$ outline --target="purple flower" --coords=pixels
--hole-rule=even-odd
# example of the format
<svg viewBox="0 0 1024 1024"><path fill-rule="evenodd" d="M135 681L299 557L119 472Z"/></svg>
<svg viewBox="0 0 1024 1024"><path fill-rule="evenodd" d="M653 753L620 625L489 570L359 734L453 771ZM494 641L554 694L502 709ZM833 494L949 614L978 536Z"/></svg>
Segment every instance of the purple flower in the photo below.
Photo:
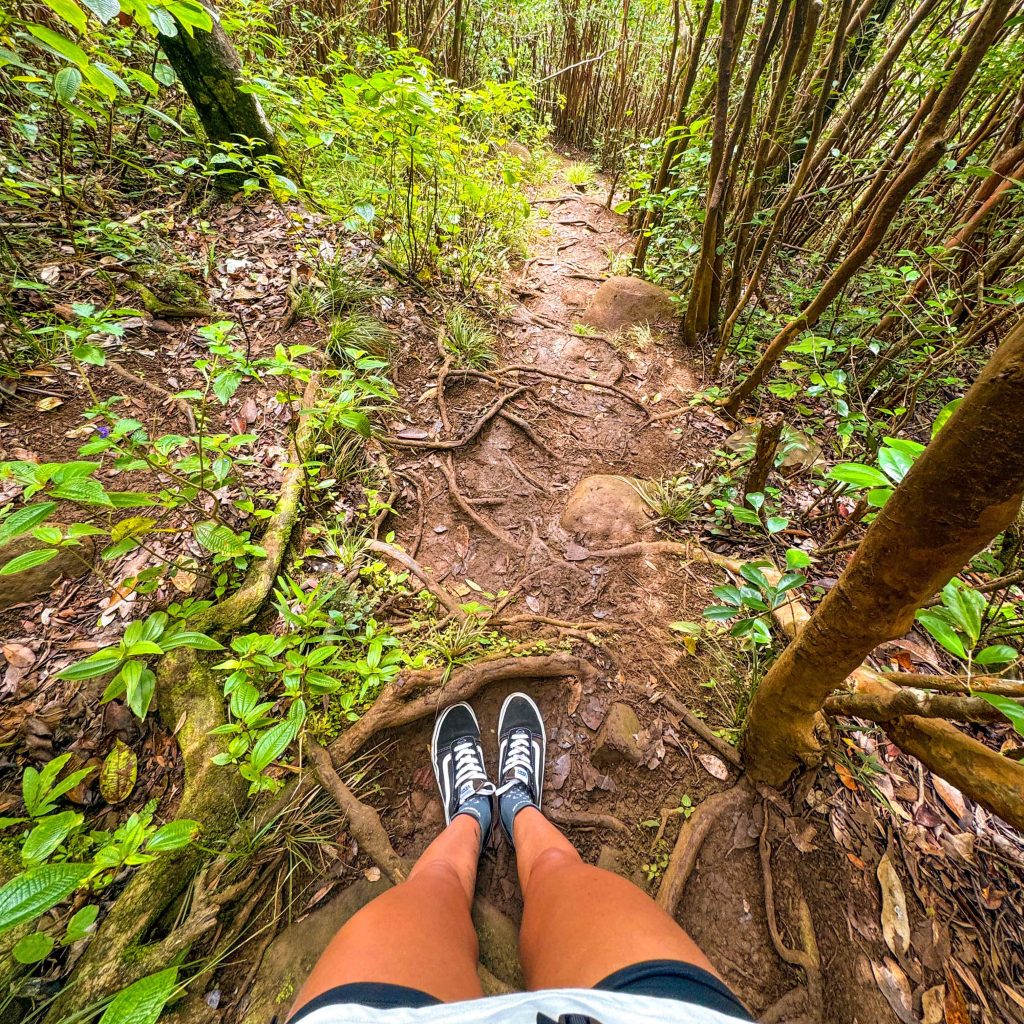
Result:
<svg viewBox="0 0 1024 1024"><path fill-rule="evenodd" d="M98 426L98 432L102 438L107 438L110 433L110 428L106 426Z"/></svg>

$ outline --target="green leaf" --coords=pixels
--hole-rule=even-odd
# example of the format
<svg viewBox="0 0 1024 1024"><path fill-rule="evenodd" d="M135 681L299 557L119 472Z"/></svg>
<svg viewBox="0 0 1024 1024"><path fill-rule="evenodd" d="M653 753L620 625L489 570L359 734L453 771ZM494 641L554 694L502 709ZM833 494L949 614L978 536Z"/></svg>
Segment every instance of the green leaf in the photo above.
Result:
<svg viewBox="0 0 1024 1024"><path fill-rule="evenodd" d="M153 24L160 34L172 38L177 36L178 32L176 23L173 17L163 8L149 7L148 11Z"/></svg>
<svg viewBox="0 0 1024 1024"><path fill-rule="evenodd" d="M73 892L92 870L90 865L64 862L31 869L16 876L0 889L0 933L25 922L33 920L60 902Z"/></svg>
<svg viewBox="0 0 1024 1024"><path fill-rule="evenodd" d="M74 102L82 83L82 75L76 67L64 67L54 75L54 93L62 103L69 105Z"/></svg>
<svg viewBox="0 0 1024 1024"><path fill-rule="evenodd" d="M163 638L160 644L164 652L183 647L188 647L199 650L222 650L224 646L212 638L202 633L191 631L182 631Z"/></svg>
<svg viewBox="0 0 1024 1024"><path fill-rule="evenodd" d="M761 569L753 564L748 563L741 566L739 572L742 577L756 586L762 589L768 589L769 585L768 581Z"/></svg>
<svg viewBox="0 0 1024 1024"><path fill-rule="evenodd" d="M107 492L107 497L111 506L115 508L149 507L159 503L159 498L153 494L134 492L112 492Z"/></svg>
<svg viewBox="0 0 1024 1024"><path fill-rule="evenodd" d="M766 518L765 526L769 534L775 534L786 528L789 524L789 519L785 517L776 516Z"/></svg>
<svg viewBox="0 0 1024 1024"><path fill-rule="evenodd" d="M1007 664L1016 660L1019 652L1011 646L1004 644L995 644L986 647L975 655L973 660L977 664L986 666Z"/></svg>
<svg viewBox="0 0 1024 1024"><path fill-rule="evenodd" d="M937 642L948 651L958 657L966 659L967 654L962 642L948 622L935 612L928 610L921 610L916 614L916 619Z"/></svg>
<svg viewBox="0 0 1024 1024"><path fill-rule="evenodd" d="M987 603L984 597L972 588L954 579L942 590L942 601L960 628L968 635L972 648L980 638L982 619Z"/></svg>
<svg viewBox="0 0 1024 1024"><path fill-rule="evenodd" d="M121 664L122 659L120 654L116 653L114 648L109 648L96 652L85 659L69 666L57 674L57 678L63 680L85 680L98 677L113 671Z"/></svg>
<svg viewBox="0 0 1024 1024"><path fill-rule="evenodd" d="M826 478L832 479L858 487L889 487L889 480L882 472L875 468L855 463L840 463L834 467L826 474Z"/></svg>
<svg viewBox="0 0 1024 1024"><path fill-rule="evenodd" d="M87 16L73 0L44 0L47 6L56 14L75 28L78 33L85 34L87 25Z"/></svg>
<svg viewBox="0 0 1024 1024"><path fill-rule="evenodd" d="M58 506L55 502L42 502L19 509L6 518L0 525L0 547L12 539L25 533L46 520Z"/></svg>
<svg viewBox="0 0 1024 1024"><path fill-rule="evenodd" d="M797 570L805 568L811 565L812 560L809 554L801 549L797 548L789 548L786 552L786 564L788 569Z"/></svg>
<svg viewBox="0 0 1024 1024"><path fill-rule="evenodd" d="M99 784L101 796L110 804L116 804L122 802L130 796L135 786L137 777L137 758L133 751L119 738L105 759L100 772ZM128 685L137 685L138 679Z"/></svg>
<svg viewBox="0 0 1024 1024"><path fill-rule="evenodd" d="M232 370L225 370L215 377L212 384L213 391L222 405L226 405L236 392L242 381L242 376L239 372Z"/></svg>
<svg viewBox="0 0 1024 1024"><path fill-rule="evenodd" d="M53 949L55 942L52 937L42 932L34 932L25 936L16 943L12 951L15 960L20 963L28 965L37 963L45 959Z"/></svg>
<svg viewBox="0 0 1024 1024"><path fill-rule="evenodd" d="M193 532L196 539L204 548L215 554L223 554L234 550L241 544L241 540L228 526L211 522L201 522L194 525Z"/></svg>
<svg viewBox="0 0 1024 1024"><path fill-rule="evenodd" d="M936 436L950 418L962 401L962 398L956 398L948 403L940 410L933 423L931 433L932 439Z"/></svg>
<svg viewBox="0 0 1024 1024"><path fill-rule="evenodd" d="M80 503L112 507L112 502L100 482L92 479L70 479L55 486L50 489L51 496Z"/></svg>
<svg viewBox="0 0 1024 1024"><path fill-rule="evenodd" d="M74 914L68 923L62 945L69 945L86 937L90 932L98 914L99 906L90 904L83 907Z"/></svg>
<svg viewBox="0 0 1024 1024"><path fill-rule="evenodd" d="M58 549L50 547L43 549L38 549L26 552L6 562L0 570L0 575L12 575L38 566L46 563L58 555Z"/></svg>
<svg viewBox="0 0 1024 1024"><path fill-rule="evenodd" d="M155 1024L175 988L178 968L172 967L143 978L119 992L111 1001L100 1019L99 1024Z"/></svg>
<svg viewBox="0 0 1024 1024"><path fill-rule="evenodd" d="M105 24L117 17L120 12L120 5L118 0L81 0L85 5L99 20Z"/></svg>
<svg viewBox="0 0 1024 1024"><path fill-rule="evenodd" d="M724 606L711 606L703 610L702 615L706 618L716 621L726 621L732 618L739 613L737 609Z"/></svg>
<svg viewBox="0 0 1024 1024"><path fill-rule="evenodd" d="M146 850L151 853L162 852L167 852L183 848L189 844L199 832L201 827L198 821L187 819L180 819L169 823L158 829L146 844Z"/></svg>
<svg viewBox="0 0 1024 1024"><path fill-rule="evenodd" d="M251 765L257 772L261 772L285 752L297 733L297 728L289 721L283 721L274 726L261 736L253 748L250 757Z"/></svg>
<svg viewBox="0 0 1024 1024"><path fill-rule="evenodd" d="M1009 720L1015 730L1019 735L1024 736L1024 708L1011 698L1000 695L985 693L978 693L977 695L992 705Z"/></svg>
<svg viewBox="0 0 1024 1024"><path fill-rule="evenodd" d="M82 814L70 811L45 816L28 835L23 844L21 854L23 863L29 868L42 864L57 850L67 837L81 825L84 819Z"/></svg>
<svg viewBox="0 0 1024 1024"><path fill-rule="evenodd" d="M889 447L882 447L878 453L878 461L879 465L889 479L898 484L902 480L913 464L915 458L908 453Z"/></svg>
<svg viewBox="0 0 1024 1024"><path fill-rule="evenodd" d="M126 694L126 700L130 708L141 721L145 718L153 696L155 692L156 682L155 674L149 668L144 668L137 684L133 686L128 686Z"/></svg>
<svg viewBox="0 0 1024 1024"><path fill-rule="evenodd" d="M90 62L86 53L76 44L62 35L42 25L33 23L27 26L29 33L46 46L65 58L82 70L88 67Z"/></svg>

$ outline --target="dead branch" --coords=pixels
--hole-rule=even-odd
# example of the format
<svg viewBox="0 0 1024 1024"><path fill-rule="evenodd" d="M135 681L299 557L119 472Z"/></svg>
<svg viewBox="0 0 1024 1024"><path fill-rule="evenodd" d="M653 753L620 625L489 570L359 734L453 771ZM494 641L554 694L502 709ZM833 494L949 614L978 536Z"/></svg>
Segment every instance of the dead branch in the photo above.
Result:
<svg viewBox="0 0 1024 1024"><path fill-rule="evenodd" d="M689 819L684 822L658 889L655 902L673 917L688 880L696 864L700 850L714 824L725 814L734 814L753 798L753 790L744 777L731 788L707 798L698 805Z"/></svg>
<svg viewBox="0 0 1024 1024"><path fill-rule="evenodd" d="M315 771L318 779L334 800L346 818L348 829L361 848L374 862L389 880L396 884L406 880L410 866L396 852L376 810L359 800L339 776L326 749L307 736L305 744L315 765Z"/></svg>
<svg viewBox="0 0 1024 1024"><path fill-rule="evenodd" d="M982 698L957 694L938 694L907 687L890 694L858 693L841 693L827 699L823 708L827 714L856 717L875 722L888 722L903 715L916 715L928 718L939 718L967 722L981 723L1005 720L1003 714Z"/></svg>
<svg viewBox="0 0 1024 1024"><path fill-rule="evenodd" d="M366 548L392 559L410 571L451 615L462 621L466 618L457 600L439 583L410 555L399 548L384 542L374 540L367 543Z"/></svg>
<svg viewBox="0 0 1024 1024"><path fill-rule="evenodd" d="M961 677L897 672L882 672L885 679L898 685L942 692L963 694L976 693L988 693L1012 697L1024 697L1024 681L1010 680L988 676Z"/></svg>
<svg viewBox="0 0 1024 1024"><path fill-rule="evenodd" d="M437 462L448 484L449 492L453 500L464 513L479 526L493 536L502 543L521 554L525 552L525 547L515 540L510 533L474 509L460 491L451 457L448 456Z"/></svg>

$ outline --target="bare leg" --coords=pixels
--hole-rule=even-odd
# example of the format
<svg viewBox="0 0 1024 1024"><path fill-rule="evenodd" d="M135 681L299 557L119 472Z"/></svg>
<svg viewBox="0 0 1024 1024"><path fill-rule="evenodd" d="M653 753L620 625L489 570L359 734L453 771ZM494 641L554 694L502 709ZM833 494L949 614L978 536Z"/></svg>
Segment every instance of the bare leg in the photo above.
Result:
<svg viewBox="0 0 1024 1024"><path fill-rule="evenodd" d="M388 983L418 989L446 1002L477 998L483 994L477 973L478 945L470 914L476 878L481 832L476 819L459 814L422 854L405 882L383 893L353 916L335 935L300 992L291 1013L321 993L340 985L357 982Z"/></svg>
<svg viewBox="0 0 1024 1024"><path fill-rule="evenodd" d="M520 956L529 989L591 987L616 971L642 961L664 959L686 961L713 973L713 968L691 938L653 900L626 879L599 868L585 864L569 841L534 807L519 811L513 822L518 871L524 898L524 910L520 934Z"/></svg>

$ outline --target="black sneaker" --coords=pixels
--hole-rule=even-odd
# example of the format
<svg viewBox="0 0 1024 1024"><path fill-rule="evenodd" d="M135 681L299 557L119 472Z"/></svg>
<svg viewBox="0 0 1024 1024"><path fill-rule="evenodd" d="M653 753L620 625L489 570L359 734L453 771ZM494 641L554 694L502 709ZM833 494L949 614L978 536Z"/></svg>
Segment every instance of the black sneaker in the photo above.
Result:
<svg viewBox="0 0 1024 1024"><path fill-rule="evenodd" d="M478 821L481 831L481 846L485 845L490 832L495 785L488 779L484 765L479 726L472 708L467 703L458 703L445 709L436 722L432 742L432 763L439 788L447 825L459 814L469 814Z"/></svg>
<svg viewBox="0 0 1024 1024"><path fill-rule="evenodd" d="M513 841L513 821L518 812L528 806L541 807L546 753L546 733L540 710L530 697L522 693L513 693L505 701L501 709L498 726L499 744L499 784L496 792L499 798L499 814L503 828L509 839Z"/></svg>

